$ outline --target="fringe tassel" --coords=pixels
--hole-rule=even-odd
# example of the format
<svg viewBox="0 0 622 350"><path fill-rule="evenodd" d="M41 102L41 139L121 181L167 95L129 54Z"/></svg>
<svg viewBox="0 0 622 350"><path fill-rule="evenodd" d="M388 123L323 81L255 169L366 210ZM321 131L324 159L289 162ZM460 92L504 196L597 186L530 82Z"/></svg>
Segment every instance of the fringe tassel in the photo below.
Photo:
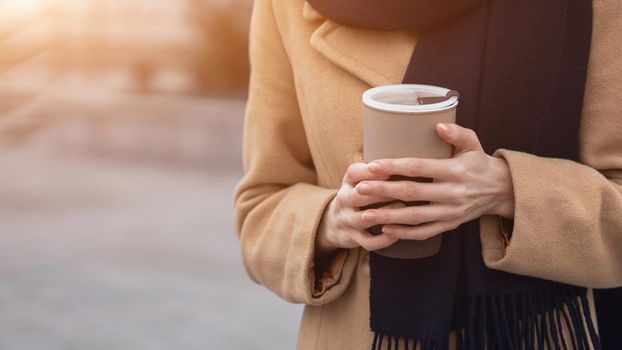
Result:
<svg viewBox="0 0 622 350"><path fill-rule="evenodd" d="M551 293L534 294L521 293L501 295L481 295L459 301L454 309L454 326L457 350L478 350L482 349L493 350L576 350L601 349L600 340L593 322L586 295L586 290L570 288L563 293L563 298L557 298ZM392 335L374 331L372 350L415 350L419 344L421 350L448 350L449 337L429 336L433 333L423 331L416 335L408 336ZM565 326L571 344L567 343L562 330Z"/></svg>

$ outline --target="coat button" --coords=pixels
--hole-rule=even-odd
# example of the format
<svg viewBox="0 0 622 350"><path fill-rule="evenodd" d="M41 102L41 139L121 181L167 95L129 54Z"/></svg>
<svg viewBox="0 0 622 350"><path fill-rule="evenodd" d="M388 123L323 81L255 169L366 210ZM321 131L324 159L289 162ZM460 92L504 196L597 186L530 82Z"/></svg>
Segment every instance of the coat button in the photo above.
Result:
<svg viewBox="0 0 622 350"><path fill-rule="evenodd" d="M370 265L369 261L370 261L369 253L366 253L363 258L361 262L361 268L363 273L368 276L370 275Z"/></svg>

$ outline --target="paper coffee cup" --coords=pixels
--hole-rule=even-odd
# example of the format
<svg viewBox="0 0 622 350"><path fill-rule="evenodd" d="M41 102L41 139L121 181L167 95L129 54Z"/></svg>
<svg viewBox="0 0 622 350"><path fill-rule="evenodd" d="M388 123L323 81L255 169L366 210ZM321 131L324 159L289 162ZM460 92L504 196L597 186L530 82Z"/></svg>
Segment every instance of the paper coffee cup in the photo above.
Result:
<svg viewBox="0 0 622 350"><path fill-rule="evenodd" d="M445 123L455 123L457 105L459 101L457 96L453 96L436 103L426 104L418 104L418 98L437 97L445 97L450 90L445 88L428 85L406 84L398 84L375 87L364 92L362 98L364 109L364 133L363 158L366 163L377 159L414 157L423 158L450 158L452 154L452 146L441 139L436 132L436 124L440 122ZM389 247L376 251L379 254L395 258L421 258L433 255L439 251L442 239L441 234L427 240L401 240ZM374 234L380 234L382 225L376 225L368 230ZM406 178L410 180L421 182L431 182L432 179L420 178ZM424 205L428 202L407 202L408 205ZM361 209L377 208L387 203L365 207ZM389 180L405 180L401 177L393 177Z"/></svg>

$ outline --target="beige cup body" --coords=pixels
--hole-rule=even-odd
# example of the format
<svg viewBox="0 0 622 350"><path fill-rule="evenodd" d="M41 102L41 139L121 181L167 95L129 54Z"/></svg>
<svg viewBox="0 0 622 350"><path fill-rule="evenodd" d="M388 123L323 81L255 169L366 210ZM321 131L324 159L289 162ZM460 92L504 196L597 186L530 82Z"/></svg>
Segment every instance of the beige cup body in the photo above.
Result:
<svg viewBox="0 0 622 350"><path fill-rule="evenodd" d="M455 123L456 111L456 104L449 108L438 110L410 112L378 110L364 104L364 137L363 158L366 163L373 160L387 158L401 158L410 157L443 159L452 157L452 146L443 141L438 135L435 128L437 123ZM401 240L386 248L375 251L379 254L390 257L407 259L427 257L436 254L440 250L442 235L438 235L430 239L421 241L411 240ZM376 230L376 234L380 232Z"/></svg>
<svg viewBox="0 0 622 350"><path fill-rule="evenodd" d="M366 106L364 112L364 136L363 157L366 162L378 159L387 158L402 158L406 157L435 158L439 159L452 157L452 146L441 140L435 129L436 123L455 123L455 108L438 111L432 111L428 113L393 113L374 109Z"/></svg>

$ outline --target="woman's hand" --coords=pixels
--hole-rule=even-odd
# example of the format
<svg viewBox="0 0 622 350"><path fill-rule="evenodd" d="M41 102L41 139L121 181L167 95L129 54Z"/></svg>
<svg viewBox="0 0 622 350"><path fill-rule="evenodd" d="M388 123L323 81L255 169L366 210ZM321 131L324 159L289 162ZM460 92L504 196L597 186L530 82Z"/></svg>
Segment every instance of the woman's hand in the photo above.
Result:
<svg viewBox="0 0 622 350"><path fill-rule="evenodd" d="M409 181L366 180L357 184L355 189L361 196L386 197L407 201L430 201L428 205L414 206L392 209L371 209L364 212L362 216L367 225L384 224L383 231L392 237L402 239L422 240L453 229L464 223L486 214L494 214L509 218L514 217L514 195L512 181L506 160L486 155L474 131L454 124L439 124L436 131L443 140L454 146L453 157L448 159L405 158L376 160L368 164L369 171L375 174L386 178L391 175L434 178L432 183ZM404 225L418 225L413 227Z"/></svg>
<svg viewBox="0 0 622 350"><path fill-rule="evenodd" d="M369 251L380 249L392 244L398 239L387 234L373 235L366 230L374 224L362 218L363 211L358 208L372 204L392 201L395 202L382 208L394 208L405 207L404 204L382 195L367 195L353 189L361 180L376 181L387 180L390 176L370 172L366 163L352 163L343 177L341 188L329 204L323 214L318 230L316 240L316 251L319 255L333 251L338 248L352 248L360 246Z"/></svg>

